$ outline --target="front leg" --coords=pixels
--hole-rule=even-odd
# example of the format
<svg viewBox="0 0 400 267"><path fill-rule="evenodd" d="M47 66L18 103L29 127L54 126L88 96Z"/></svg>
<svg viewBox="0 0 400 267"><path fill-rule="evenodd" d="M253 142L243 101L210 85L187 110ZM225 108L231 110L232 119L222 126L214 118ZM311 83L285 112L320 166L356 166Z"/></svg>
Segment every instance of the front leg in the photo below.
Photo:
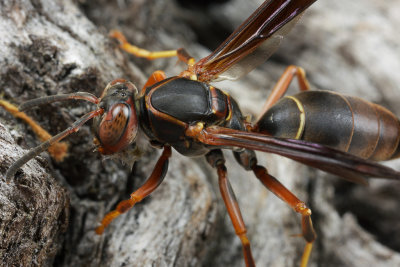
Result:
<svg viewBox="0 0 400 267"><path fill-rule="evenodd" d="M24 112L19 110L18 108L6 100L0 99L0 106L3 108L15 117L20 119L30 126L33 131L39 139L39 140L43 142L48 140L53 137L44 129L33 119ZM62 162L68 154L68 143L64 142L58 142L51 145L48 149L48 151L53 159L54 159L58 162Z"/></svg>
<svg viewBox="0 0 400 267"><path fill-rule="evenodd" d="M126 38L121 32L114 30L112 31L111 31L109 35L110 37L118 40L120 44L120 48L128 53L129 53L137 57L141 57L150 60L161 58L173 57L177 56L177 50L154 51L150 51L145 49L140 48L129 43Z"/></svg>
<svg viewBox="0 0 400 267"><path fill-rule="evenodd" d="M145 183L141 187L131 194L130 199L121 201L117 206L116 209L106 214L102 221L100 226L96 228L95 232L99 235L103 233L105 228L110 224L112 220L119 216L120 214L124 213L134 206L138 202L139 202L144 198L149 195L160 185L164 178L168 169L168 160L171 155L171 146L164 146L164 150L162 154L156 164L152 173Z"/></svg>

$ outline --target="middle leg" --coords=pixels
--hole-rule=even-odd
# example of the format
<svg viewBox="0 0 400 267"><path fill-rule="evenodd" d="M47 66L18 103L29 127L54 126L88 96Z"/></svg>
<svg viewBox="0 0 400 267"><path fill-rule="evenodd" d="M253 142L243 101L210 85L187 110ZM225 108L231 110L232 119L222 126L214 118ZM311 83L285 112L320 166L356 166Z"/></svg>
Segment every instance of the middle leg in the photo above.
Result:
<svg viewBox="0 0 400 267"><path fill-rule="evenodd" d="M247 267L255 267L255 265L250 246L250 242L247 236L247 230L242 217L241 212L239 207L234 193L227 177L227 171L225 165L225 160L221 150L213 150L207 154L206 157L210 165L216 168L218 173L219 185L220 191L237 236L240 238L242 245L245 262Z"/></svg>

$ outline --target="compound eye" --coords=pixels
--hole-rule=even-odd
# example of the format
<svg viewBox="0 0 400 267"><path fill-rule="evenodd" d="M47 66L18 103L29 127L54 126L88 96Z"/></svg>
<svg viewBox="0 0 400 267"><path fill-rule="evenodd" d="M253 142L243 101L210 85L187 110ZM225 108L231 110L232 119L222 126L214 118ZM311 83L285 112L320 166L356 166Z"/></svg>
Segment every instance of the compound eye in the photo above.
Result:
<svg viewBox="0 0 400 267"><path fill-rule="evenodd" d="M107 153L114 153L124 148L132 142L133 142L136 136L137 130L137 121L135 112L131 109L129 105L124 103L118 103L113 106L107 113L103 118L100 123L98 135L101 143Z"/></svg>

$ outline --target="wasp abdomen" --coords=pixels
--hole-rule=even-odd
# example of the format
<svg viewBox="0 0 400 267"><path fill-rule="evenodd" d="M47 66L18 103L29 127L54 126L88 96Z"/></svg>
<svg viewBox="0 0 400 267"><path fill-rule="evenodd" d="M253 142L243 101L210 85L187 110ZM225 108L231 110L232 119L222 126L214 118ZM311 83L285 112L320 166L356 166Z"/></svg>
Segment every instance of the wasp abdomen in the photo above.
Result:
<svg viewBox="0 0 400 267"><path fill-rule="evenodd" d="M273 106L263 115L258 124L259 131L278 137L297 139L318 143L338 149L366 159L370 159L379 161L388 159L399 156L400 125L397 117L392 113L383 107L356 97L347 96L328 91L306 91L293 96L289 96L282 99Z"/></svg>

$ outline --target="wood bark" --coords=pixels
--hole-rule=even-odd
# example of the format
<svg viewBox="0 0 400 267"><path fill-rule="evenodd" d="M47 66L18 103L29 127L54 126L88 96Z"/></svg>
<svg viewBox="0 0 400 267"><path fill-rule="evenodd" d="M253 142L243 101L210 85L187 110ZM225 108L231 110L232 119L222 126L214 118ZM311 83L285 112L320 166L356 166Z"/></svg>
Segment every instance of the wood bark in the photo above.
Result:
<svg viewBox="0 0 400 267"><path fill-rule="evenodd" d="M59 164L45 153L23 166L9 185L0 180L0 266L244 266L240 242L235 235L219 194L216 174L202 158L190 159L173 152L167 176L161 186L148 198L114 221L101 237L93 232L103 215L142 184L151 171L160 153L151 148L132 169L117 160L103 159L94 150L89 124L67 139L70 145L69 156ZM210 4L206 0L196 7L196 1L139 0L135 1L100 1L2 0L0 6L0 90L2 98L17 104L33 98L52 94L85 91L99 95L109 81L121 77L131 80L140 88L149 74L156 69L165 69L168 75L177 75L185 67L174 59L147 60L135 58L119 50L116 43L106 36L110 29L120 29L133 43L151 50L185 48L198 59L206 55L214 48L262 2L234 0ZM313 88L328 89L365 98L383 105L400 115L400 75L400 42L396 26L400 24L400 8L396 0L318 1L312 6L272 58L240 81L215 83L217 87L227 91L237 99L244 113L256 117L274 84L288 64L295 64L304 67ZM276 156L259 153L259 162L312 208L314 224L318 235L309 266L400 266L400 243L398 238L400 230L398 182L373 180L369 187L350 184L332 176ZM300 217L261 185L252 174L241 169L227 150L226 154L229 177L243 213L257 266L298 266L304 244L304 239L292 236L300 233ZM0 172L3 176L9 165L39 143L29 127L0 108ZM53 134L62 130L94 107L90 104L80 103L56 103L31 110L27 113ZM400 169L400 161L387 163L393 168ZM294 83L291 94L298 89Z"/></svg>

